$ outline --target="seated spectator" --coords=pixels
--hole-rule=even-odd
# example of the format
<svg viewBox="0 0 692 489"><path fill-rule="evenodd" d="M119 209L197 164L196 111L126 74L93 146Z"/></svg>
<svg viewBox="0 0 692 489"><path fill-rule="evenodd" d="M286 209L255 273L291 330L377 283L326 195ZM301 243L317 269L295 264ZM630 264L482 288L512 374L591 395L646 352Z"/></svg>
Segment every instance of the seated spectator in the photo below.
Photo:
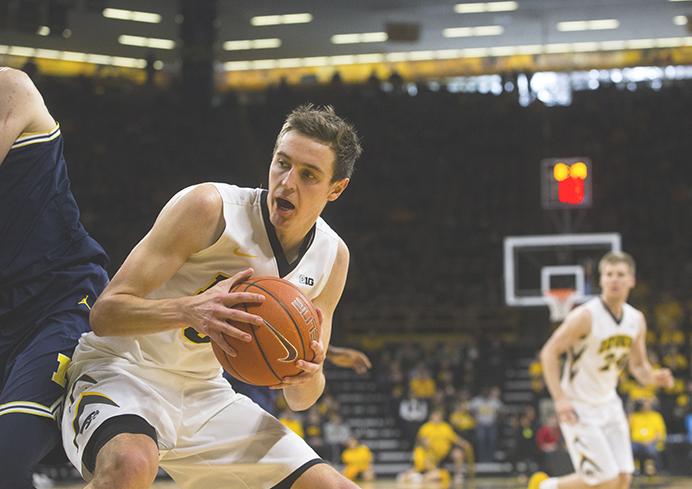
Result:
<svg viewBox="0 0 692 489"><path fill-rule="evenodd" d="M429 420L421 426L418 432L417 439L421 440L425 440L422 445L428 447L432 456L436 467L442 467L449 461L453 462L455 473L455 479L462 479L462 467L464 460L464 451L470 449L470 444L455 433L451 425L444 420L444 414L442 410L437 409L432 412Z"/></svg>
<svg viewBox="0 0 692 489"><path fill-rule="evenodd" d="M305 439L310 446L321 456L326 456L325 451L325 444L323 436L322 424L322 420L315 406L308 411L307 418L304 429L305 431Z"/></svg>
<svg viewBox="0 0 692 489"><path fill-rule="evenodd" d="M660 453L665 448L666 430L665 423L661 414L653 409L653 400L646 399L635 404L635 410L630 415L629 419L633 454L636 460L640 462L644 462L644 471L648 475L654 475L661 467L661 462Z"/></svg>
<svg viewBox="0 0 692 489"><path fill-rule="evenodd" d="M354 481L359 478L365 481L370 481L374 480L375 476L374 470L372 464L373 456L371 451L367 445L360 443L356 437L351 437L347 440L346 447L341 456L341 459L344 464L343 475L349 479Z"/></svg>
<svg viewBox="0 0 692 489"><path fill-rule="evenodd" d="M430 447L430 443L427 438L417 439L413 452L413 467L402 473L398 474L397 478L397 482L402 483L431 483L429 484L438 483L440 487L448 487L451 480L451 476L448 470L443 467L439 467L436 461L436 457Z"/></svg>
<svg viewBox="0 0 692 489"><path fill-rule="evenodd" d="M430 373L431 372L420 363L411 373L409 384L409 391L415 396L424 399L431 399L435 394L437 389L436 384Z"/></svg>

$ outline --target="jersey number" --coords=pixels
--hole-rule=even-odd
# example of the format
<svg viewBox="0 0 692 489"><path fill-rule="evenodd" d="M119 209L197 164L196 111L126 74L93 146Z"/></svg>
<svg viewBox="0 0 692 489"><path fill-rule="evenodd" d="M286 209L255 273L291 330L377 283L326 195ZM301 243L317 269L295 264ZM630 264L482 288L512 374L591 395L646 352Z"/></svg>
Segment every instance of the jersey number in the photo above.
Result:
<svg viewBox="0 0 692 489"><path fill-rule="evenodd" d="M629 354L625 353L618 357L613 353L610 353L604 356L604 365L600 367L599 371L609 371L614 364L618 371L622 371L626 367L628 360L628 355Z"/></svg>
<svg viewBox="0 0 692 489"><path fill-rule="evenodd" d="M57 357L58 367L56 371L52 375L51 380L59 385L64 388L66 383L66 375L67 369L71 361L71 358L61 353L59 353Z"/></svg>
<svg viewBox="0 0 692 489"><path fill-rule="evenodd" d="M186 339L194 343L201 344L206 343L210 343L211 339L206 335L198 333L193 327L188 327L183 330L183 334ZM201 294L213 287L220 282L230 277L222 273L218 273L214 279L206 286L195 293L195 295Z"/></svg>

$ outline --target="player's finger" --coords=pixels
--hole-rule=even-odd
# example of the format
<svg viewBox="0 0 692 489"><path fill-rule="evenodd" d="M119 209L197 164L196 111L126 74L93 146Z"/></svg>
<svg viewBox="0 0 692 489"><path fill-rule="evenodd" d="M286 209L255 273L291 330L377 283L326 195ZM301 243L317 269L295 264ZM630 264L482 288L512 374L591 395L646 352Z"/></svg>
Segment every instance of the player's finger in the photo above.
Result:
<svg viewBox="0 0 692 489"><path fill-rule="evenodd" d="M233 326L229 323L225 321L216 320L211 323L213 327L215 334L222 333L226 335L244 342L250 342L252 339L252 335L238 328ZM212 332L210 330L210 337Z"/></svg>
<svg viewBox="0 0 692 489"><path fill-rule="evenodd" d="M367 370L368 369L372 368L372 365L370 360L367 355L361 352L361 353L360 357L363 362L363 363Z"/></svg>
<svg viewBox="0 0 692 489"><path fill-rule="evenodd" d="M223 334L211 333L210 337L215 343L231 357L237 357L237 353L235 349L229 344Z"/></svg>
<svg viewBox="0 0 692 489"><path fill-rule="evenodd" d="M231 277L220 282L219 282L218 286L223 290L228 291L235 285L244 281L251 277L254 271L251 267L246 269L242 270Z"/></svg>
<svg viewBox="0 0 692 489"><path fill-rule="evenodd" d="M229 292L226 296L222 298L222 302L227 306L234 306L238 304L256 304L264 302L266 296L259 294L244 292Z"/></svg>
<svg viewBox="0 0 692 489"><path fill-rule="evenodd" d="M313 362L320 364L324 362L326 356L324 350L324 349L319 341L313 340L311 343L311 347L314 351L315 355Z"/></svg>
<svg viewBox="0 0 692 489"><path fill-rule="evenodd" d="M318 318L319 325L321 326L323 322L323 315L322 311L319 307L315 307L315 308Z"/></svg>
<svg viewBox="0 0 692 489"><path fill-rule="evenodd" d="M304 360L299 360L296 362L296 366L308 374L312 374L316 373L320 370L321 366L319 363L308 362ZM300 374L292 377L300 377L305 374Z"/></svg>
<svg viewBox="0 0 692 489"><path fill-rule="evenodd" d="M260 316L252 314L233 308L225 308L218 311L217 316L228 321L247 324L257 326L264 326L264 320Z"/></svg>

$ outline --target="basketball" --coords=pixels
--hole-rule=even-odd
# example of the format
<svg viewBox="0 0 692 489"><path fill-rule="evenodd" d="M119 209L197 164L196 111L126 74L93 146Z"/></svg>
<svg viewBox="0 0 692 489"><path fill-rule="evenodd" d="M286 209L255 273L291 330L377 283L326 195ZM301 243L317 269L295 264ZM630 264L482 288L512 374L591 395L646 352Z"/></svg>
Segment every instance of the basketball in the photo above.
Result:
<svg viewBox="0 0 692 489"><path fill-rule="evenodd" d="M253 335L253 340L248 343L226 336L227 341L237 351L237 357L232 357L212 341L212 347L216 357L226 372L245 383L261 386L279 385L284 377L297 375L304 372L296 366L297 360L313 361L315 354L310 346L311 340L318 340L320 336L320 327L317 314L310 300L303 295L297 287L287 280L275 277L254 277L231 288L231 292L247 292L265 295L265 301L260 304L243 304L239 306L249 313L258 315L265 320L264 326L257 326L235 323L234 326Z"/></svg>

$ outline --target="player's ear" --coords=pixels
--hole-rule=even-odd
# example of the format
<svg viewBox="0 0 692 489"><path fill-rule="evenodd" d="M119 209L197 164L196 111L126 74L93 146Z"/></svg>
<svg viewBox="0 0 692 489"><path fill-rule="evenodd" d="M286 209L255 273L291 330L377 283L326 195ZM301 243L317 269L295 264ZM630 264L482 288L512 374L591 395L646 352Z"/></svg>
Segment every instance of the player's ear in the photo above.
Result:
<svg viewBox="0 0 692 489"><path fill-rule="evenodd" d="M344 178L331 184L330 192L327 198L328 201L332 202L339 198L339 197L347 187L350 182L350 178Z"/></svg>

